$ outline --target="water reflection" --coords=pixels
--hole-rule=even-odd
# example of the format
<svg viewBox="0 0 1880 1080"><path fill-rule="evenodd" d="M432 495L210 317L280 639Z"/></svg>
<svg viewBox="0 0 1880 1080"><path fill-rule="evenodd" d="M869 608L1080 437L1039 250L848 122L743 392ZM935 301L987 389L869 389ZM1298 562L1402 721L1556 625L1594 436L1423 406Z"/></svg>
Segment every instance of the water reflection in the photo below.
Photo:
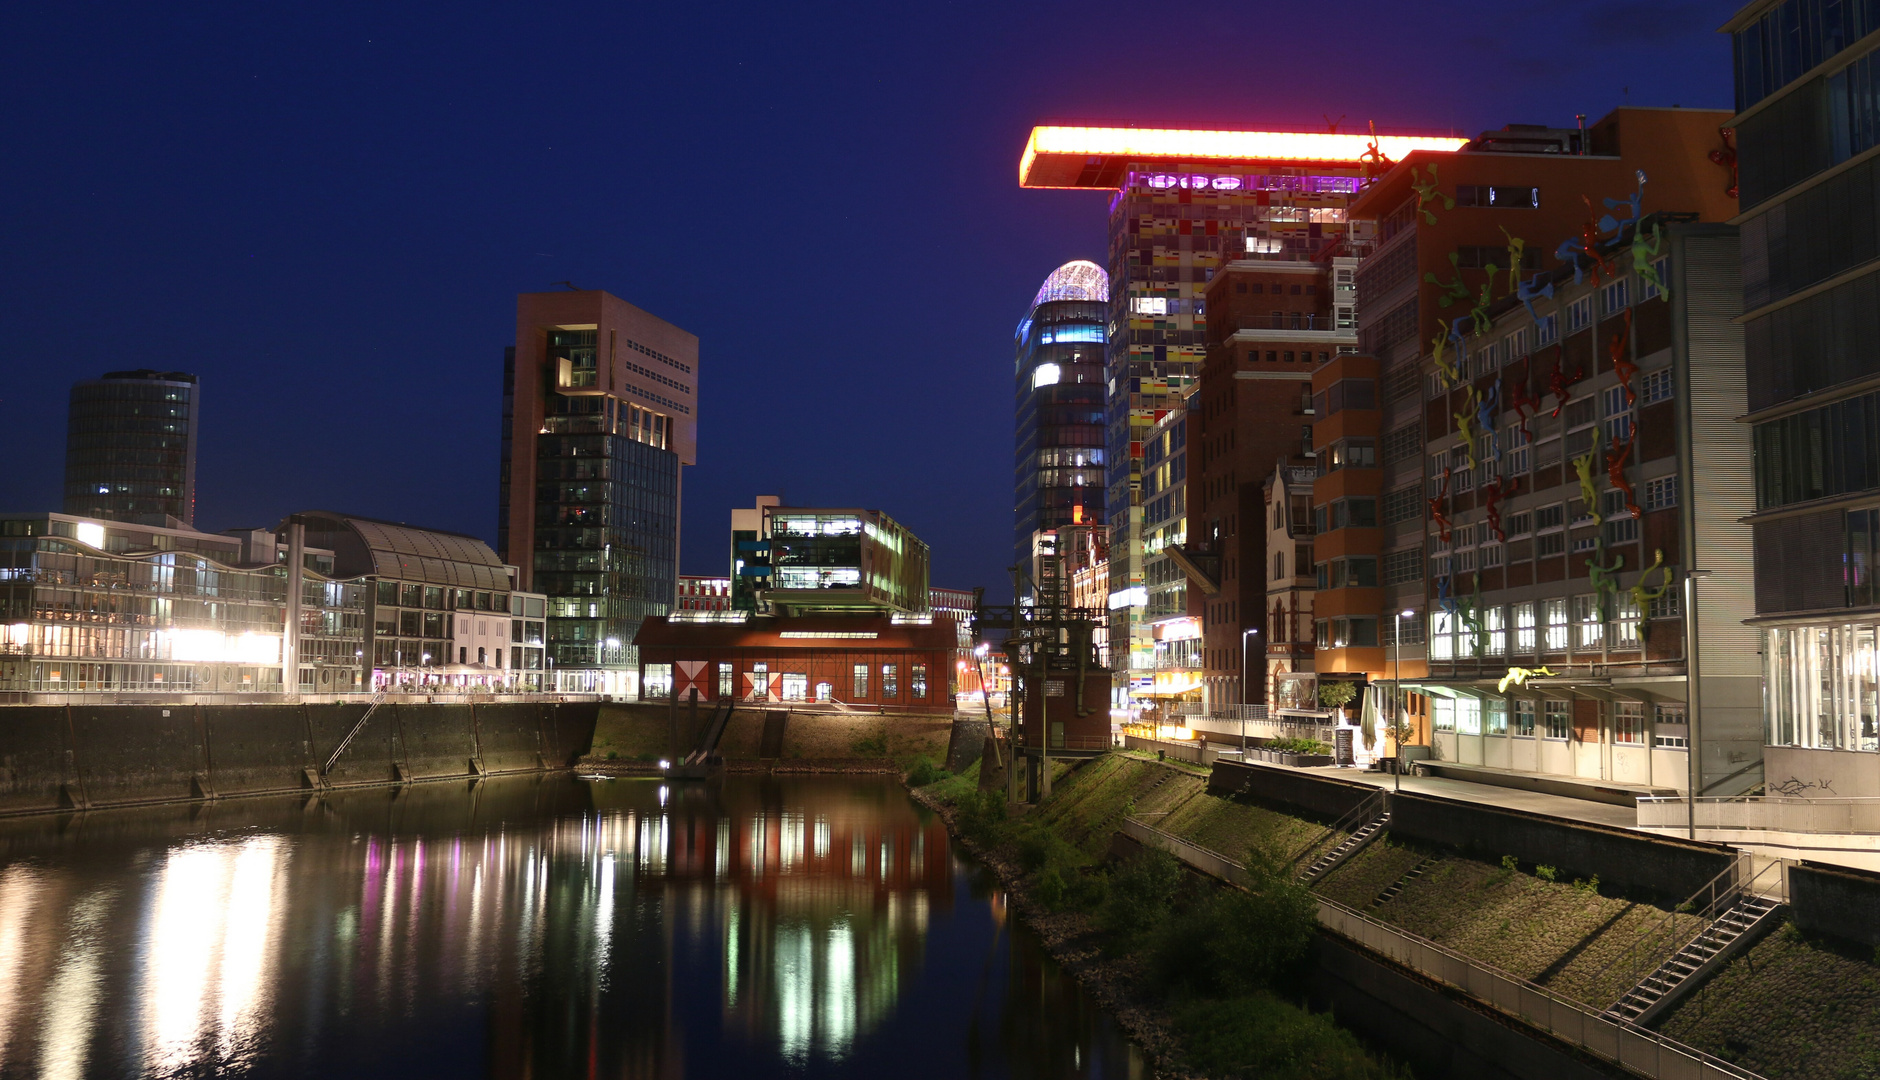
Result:
<svg viewBox="0 0 1880 1080"><path fill-rule="evenodd" d="M941 824L916 810L893 784L870 781L732 781L717 787L523 778L340 795L0 822L0 1076L403 1074L678 1076L686 1075L1139 1076L1133 1053L1070 981L1004 926L1000 894L956 860Z"/></svg>

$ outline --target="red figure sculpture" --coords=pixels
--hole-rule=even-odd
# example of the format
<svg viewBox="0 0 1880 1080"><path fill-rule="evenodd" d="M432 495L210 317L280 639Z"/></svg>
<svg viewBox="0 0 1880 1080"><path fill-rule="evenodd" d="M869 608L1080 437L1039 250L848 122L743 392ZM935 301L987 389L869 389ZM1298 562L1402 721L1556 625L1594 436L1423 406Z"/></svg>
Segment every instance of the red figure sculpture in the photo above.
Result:
<svg viewBox="0 0 1880 1080"><path fill-rule="evenodd" d="M1515 494L1518 487L1518 477L1499 478L1493 483L1485 486L1483 490L1487 517L1490 526L1499 541L1505 543L1507 539L1502 523L1502 518L1499 506L1502 500Z"/></svg>
<svg viewBox="0 0 1880 1080"><path fill-rule="evenodd" d="M1620 384L1625 390L1628 408L1635 404L1637 395L1632 381L1640 368L1627 357L1632 317L1632 310L1629 306L1625 311L1622 327L1608 343L1609 357Z"/></svg>
<svg viewBox="0 0 1880 1080"><path fill-rule="evenodd" d="M1452 468L1446 465L1443 470L1442 481L1438 494L1427 501L1431 518L1438 524L1442 542L1446 545L1451 541L1452 527L1443 507L1447 499L1452 472Z"/></svg>
<svg viewBox="0 0 1880 1080"><path fill-rule="evenodd" d="M1637 518L1642 514L1641 508L1636 504L1634 487L1624 474L1625 467L1637 438L1636 426L1629 434L1624 442L1615 444L1608 450L1606 462L1608 477L1613 486L1624 493L1626 501L1626 508L1632 517Z"/></svg>
<svg viewBox="0 0 1880 1080"><path fill-rule="evenodd" d="M1718 131L1722 141L1722 147L1710 151L1707 156L1711 162L1729 170L1731 174L1730 186L1726 190L1726 195L1732 199L1737 199L1739 193L1737 152L1733 142L1734 128L1719 127Z"/></svg>
<svg viewBox="0 0 1880 1080"><path fill-rule="evenodd" d="M1537 414L1544 403L1541 398L1530 393L1528 380L1525 375L1521 378L1512 380L1512 388L1507 395L1509 408L1516 413L1523 436L1523 446L1532 443L1531 434L1528 425L1529 419Z"/></svg>
<svg viewBox="0 0 1880 1080"><path fill-rule="evenodd" d="M1549 387L1555 398L1556 404L1550 416L1558 418L1569 396L1572 384L1582 378L1585 373L1583 368L1577 370L1570 376L1565 373L1562 364L1562 356L1556 355L1549 379Z"/></svg>

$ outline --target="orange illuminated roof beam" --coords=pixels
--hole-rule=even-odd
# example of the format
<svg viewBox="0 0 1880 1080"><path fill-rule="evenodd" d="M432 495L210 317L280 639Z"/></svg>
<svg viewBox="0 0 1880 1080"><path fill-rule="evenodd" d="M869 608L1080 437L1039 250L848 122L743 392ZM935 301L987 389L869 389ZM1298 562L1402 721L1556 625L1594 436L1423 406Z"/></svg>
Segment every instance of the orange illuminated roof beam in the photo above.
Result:
<svg viewBox="0 0 1880 1080"><path fill-rule="evenodd" d="M1318 164L1355 169L1372 147L1371 135L1288 132L1041 126L1033 128L1019 165L1020 186L1032 188L1118 188L1121 161L1243 164L1261 162L1290 165ZM1378 136L1375 141L1381 154L1395 162L1415 150L1458 151L1468 140L1449 136Z"/></svg>

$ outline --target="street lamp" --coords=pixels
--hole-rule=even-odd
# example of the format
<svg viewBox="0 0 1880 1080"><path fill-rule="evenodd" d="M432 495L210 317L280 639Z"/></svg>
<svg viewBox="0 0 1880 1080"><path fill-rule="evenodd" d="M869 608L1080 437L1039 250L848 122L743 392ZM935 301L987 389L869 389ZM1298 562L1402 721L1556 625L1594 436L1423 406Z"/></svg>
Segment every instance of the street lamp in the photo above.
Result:
<svg viewBox="0 0 1880 1080"><path fill-rule="evenodd" d="M1404 620L1414 617L1415 613L1413 609L1404 609L1398 613L1394 636L1394 655L1393 690L1389 722L1393 739L1396 744L1396 766L1393 771L1395 790L1400 793L1404 759L1397 713L1401 697L1401 650Z"/></svg>
<svg viewBox="0 0 1880 1080"><path fill-rule="evenodd" d="M1243 650L1242 695L1243 701L1239 704L1242 763L1246 761L1247 744L1245 727L1247 716L1247 707L1248 689L1250 678L1248 652L1249 637L1259 634L1258 628L1250 628L1243 631L1242 638Z"/></svg>

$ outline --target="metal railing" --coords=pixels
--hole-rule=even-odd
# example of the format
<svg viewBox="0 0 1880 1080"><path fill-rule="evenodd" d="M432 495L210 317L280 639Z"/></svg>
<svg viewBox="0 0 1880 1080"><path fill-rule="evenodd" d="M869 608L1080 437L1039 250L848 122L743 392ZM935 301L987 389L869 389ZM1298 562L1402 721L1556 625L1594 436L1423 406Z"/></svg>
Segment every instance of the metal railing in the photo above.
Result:
<svg viewBox="0 0 1880 1080"><path fill-rule="evenodd" d="M1294 854L1288 865L1295 877L1302 869L1302 864L1308 868L1320 856L1367 823L1374 820L1387 811L1389 794L1384 788L1378 788L1361 800L1324 831Z"/></svg>
<svg viewBox="0 0 1880 1080"><path fill-rule="evenodd" d="M1816 799L1769 796L1737 796L1733 797L1705 797L1694 800L1696 829L1779 832L1810 834L1880 835L1880 797L1840 797ZM1637 802L1639 828L1690 829L1693 802L1685 797L1659 797L1640 797Z"/></svg>
<svg viewBox="0 0 1880 1080"><path fill-rule="evenodd" d="M1625 951L1601 968L1591 981L1596 986L1613 979L1618 980L1615 1001L1621 1000L1648 975L1698 937L1742 897L1773 884L1780 889L1782 861L1774 861L1752 873L1752 858L1746 853L1740 853L1728 868L1701 887L1675 909L1654 920ZM1681 919L1694 919L1695 923L1687 926L1689 933L1680 932L1678 925ZM1772 869L1778 872L1773 883L1767 879Z"/></svg>
<svg viewBox="0 0 1880 1080"><path fill-rule="evenodd" d="M1606 1061L1645 1076L1697 1080L1764 1080L1757 1074L1649 1029L1611 1017L1532 982L1372 918L1342 904L1315 894L1319 924L1330 932L1423 975L1454 987L1476 1000ZM1141 842L1171 852L1198 869L1239 885L1248 879L1243 865L1151 826L1126 818L1122 832Z"/></svg>

